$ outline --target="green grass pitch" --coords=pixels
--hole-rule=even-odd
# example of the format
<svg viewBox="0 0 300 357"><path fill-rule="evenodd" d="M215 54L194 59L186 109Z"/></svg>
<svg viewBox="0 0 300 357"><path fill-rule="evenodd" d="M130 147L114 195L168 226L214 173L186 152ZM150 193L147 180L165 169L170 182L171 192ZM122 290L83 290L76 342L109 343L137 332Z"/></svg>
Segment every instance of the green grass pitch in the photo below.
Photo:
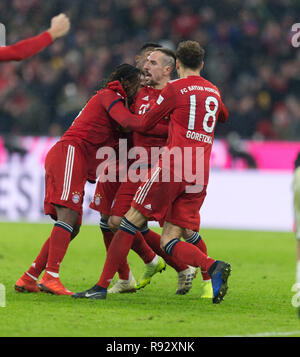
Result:
<svg viewBox="0 0 300 357"><path fill-rule="evenodd" d="M200 272L194 281L191 291L183 296L175 295L177 283L177 273L170 267L164 272L155 276L150 284L144 290L131 294L108 295L107 300L75 300L68 296L55 296L43 293L33 294L17 293L13 288L16 281L29 267L43 243L49 235L52 226L48 224L0 223L0 283L5 286L6 298L5 307L0 307L0 337L7 337L173 337L246 336L300 336L300 320L291 302L294 293L290 291L295 281L295 241L293 233L284 233L218 230L202 229L201 233L207 245L209 255L215 258L227 261L232 265L232 273L229 279L229 291L224 301L219 305L213 305L211 300L199 299L198 294L202 278ZM72 291L81 291L91 287L98 281L104 263L105 253L104 244L98 226L83 226L79 235L70 245L60 270L61 281ZM133 275L137 278L143 273L143 262L134 252L130 252L128 259Z"/></svg>

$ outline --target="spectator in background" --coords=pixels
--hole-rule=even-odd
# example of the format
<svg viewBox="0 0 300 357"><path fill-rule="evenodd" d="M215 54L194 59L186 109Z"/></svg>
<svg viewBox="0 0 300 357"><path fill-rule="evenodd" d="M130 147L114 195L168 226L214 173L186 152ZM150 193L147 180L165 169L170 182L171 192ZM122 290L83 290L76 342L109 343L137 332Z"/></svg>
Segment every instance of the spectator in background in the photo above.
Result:
<svg viewBox="0 0 300 357"><path fill-rule="evenodd" d="M18 143L18 138L10 133L12 127L15 119L18 118L26 123L28 118L23 113L30 109L30 114L36 117L39 115L39 110L38 102L35 97L31 96L26 99L22 96L22 92L17 86L18 83L16 75L11 71L13 67L7 66L6 74L2 78L2 92L3 96L1 102L3 109L9 115L3 115L1 122L8 133L5 136L5 145L9 153L10 152L18 152L24 155L25 151ZM41 51L52 43L57 39L65 35L70 30L70 20L66 15L61 13L51 19L51 24L50 28L39 35L25 39L14 44L13 45L0 47L0 62L19 61L26 59ZM14 100L7 100L5 93L8 96L10 91L14 91ZM10 77L9 73L13 74Z"/></svg>
<svg viewBox="0 0 300 357"><path fill-rule="evenodd" d="M26 39L15 44L10 46L4 46L0 47L0 62L9 61L18 61L23 60L34 55L39 52L52 43L56 39L65 35L69 30L70 26L70 22L65 14L60 14L51 19L51 27L46 31L41 34L31 38Z"/></svg>
<svg viewBox="0 0 300 357"><path fill-rule="evenodd" d="M30 36L42 26L44 19L53 16L53 12L68 12L72 22L76 24L64 44L59 40L30 61L2 65L0 77L0 96L4 86L6 90L5 101L10 103L4 108L0 101L0 118L14 117L14 127L1 129L25 134L56 135L65 130L83 105L99 86L99 82L118 64L124 62L132 64L136 52L145 42L168 43L173 49L180 40L187 38L200 42L207 52L207 62L203 74L205 78L216 83L221 90L230 113L234 113L235 117L216 132L216 138L226 138L229 133L236 132L244 139L253 138L295 140L299 139L298 121L290 96L298 96L300 81L299 50L291 46L291 25L299 21L296 16L300 11L300 2L287 0L246 0L242 2L236 0L210 1L158 0L133 1L109 0L103 2L78 0L75 7L71 0L52 0L51 5L40 0L16 1L2 0L0 4L0 16L5 13L5 18L0 19L7 27L9 43L15 42L22 28L23 36ZM287 114L286 128L281 132L282 107ZM22 121L13 109L16 102L22 106Z"/></svg>

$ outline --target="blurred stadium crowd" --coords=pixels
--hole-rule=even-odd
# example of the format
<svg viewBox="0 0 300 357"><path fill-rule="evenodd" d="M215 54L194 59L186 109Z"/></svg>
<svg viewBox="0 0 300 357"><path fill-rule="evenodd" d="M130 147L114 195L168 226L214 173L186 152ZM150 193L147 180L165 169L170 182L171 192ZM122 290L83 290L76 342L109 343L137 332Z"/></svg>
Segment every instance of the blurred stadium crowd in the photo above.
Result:
<svg viewBox="0 0 300 357"><path fill-rule="evenodd" d="M288 140L300 140L300 50L291 46L291 27L297 20L300 10L299 0L160 0L53 0L49 1L35 0L0 0L0 22L5 23L7 34L7 45L37 34L48 28L51 17L63 11L70 16L72 27L70 33L39 54L22 62L1 63L0 68L0 135L10 133L19 134L60 135L70 124L83 106L99 87L114 66L124 62L134 64L135 55L144 42L156 42L174 49L180 40L191 39L199 41L206 50L205 67L202 75L219 87L230 113L229 123L217 127L216 137L224 137L235 131L242 138Z"/></svg>

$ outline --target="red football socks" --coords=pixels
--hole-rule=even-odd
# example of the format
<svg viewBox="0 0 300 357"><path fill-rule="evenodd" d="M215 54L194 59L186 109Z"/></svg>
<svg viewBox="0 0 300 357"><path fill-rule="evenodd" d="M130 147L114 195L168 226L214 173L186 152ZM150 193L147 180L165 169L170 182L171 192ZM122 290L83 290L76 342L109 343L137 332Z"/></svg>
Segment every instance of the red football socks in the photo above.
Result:
<svg viewBox="0 0 300 357"><path fill-rule="evenodd" d="M194 245L199 248L201 252L205 254L206 256L207 254L207 248L205 243L202 238L201 238L197 244ZM209 276L208 272L202 269L201 270L201 275L202 273L203 280L210 280L210 276Z"/></svg>
<svg viewBox="0 0 300 357"><path fill-rule="evenodd" d="M142 233L138 231L135 236L131 249L137 253L141 258L144 262L146 264L150 263L154 258L155 258L156 254L149 246L146 242Z"/></svg>
<svg viewBox="0 0 300 357"><path fill-rule="evenodd" d="M186 238L185 239L186 242L192 244L197 247L200 251L206 255L207 255L207 248L205 243L202 238L196 230L190 237ZM207 271L201 269L201 273L203 278L203 280L209 280L210 278L210 277Z"/></svg>
<svg viewBox="0 0 300 357"><path fill-rule="evenodd" d="M119 279L124 280L129 280L130 269L126 257L124 261L120 263L118 270ZM107 252L108 251L110 244L114 236L114 233L111 231L101 230L106 248Z"/></svg>
<svg viewBox="0 0 300 357"><path fill-rule="evenodd" d="M122 230L119 230L114 236L107 252L107 255L101 276L97 284L102 287L107 289L119 267L120 262L126 259L132 245L135 235Z"/></svg>
<svg viewBox="0 0 300 357"><path fill-rule="evenodd" d="M54 273L58 273L60 265L65 255L70 242L71 235L72 231L72 226L68 225L63 222L57 222L54 226L49 239L49 248L48 259L47 263L46 270Z"/></svg>
<svg viewBox="0 0 300 357"><path fill-rule="evenodd" d="M36 278L38 278L41 273L46 267L48 255L50 238L48 238L41 248L40 252L29 269L28 269L27 273L35 277Z"/></svg>
<svg viewBox="0 0 300 357"><path fill-rule="evenodd" d="M201 270L208 271L210 266L216 261L203 253L197 247L192 244L185 242L181 241L178 239L173 239L167 244L165 248L168 253L172 255L172 257L186 264L196 267L201 267Z"/></svg>
<svg viewBox="0 0 300 357"><path fill-rule="evenodd" d="M155 232L149 229L142 232L142 233L147 243L157 255L161 256L169 266L173 267L177 272L179 272L187 269L188 267L187 265L175 259L167 254L162 250L160 246L160 242L161 236Z"/></svg>

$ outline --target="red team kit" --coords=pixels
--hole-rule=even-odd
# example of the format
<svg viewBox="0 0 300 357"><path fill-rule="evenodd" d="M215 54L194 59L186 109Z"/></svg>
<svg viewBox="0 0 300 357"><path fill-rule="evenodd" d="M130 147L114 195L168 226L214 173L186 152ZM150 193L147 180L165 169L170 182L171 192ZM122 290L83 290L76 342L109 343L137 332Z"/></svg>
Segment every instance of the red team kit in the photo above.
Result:
<svg viewBox="0 0 300 357"><path fill-rule="evenodd" d="M20 41L14 45L8 46L0 47L0 62L5 61L14 61L12 60L19 61L25 59L33 55L42 50L46 47L53 43L53 39L47 30L39 35Z"/></svg>
<svg viewBox="0 0 300 357"><path fill-rule="evenodd" d="M140 166L140 170L145 170L145 175L150 178L144 182L98 182L94 198L91 207L104 214L122 216L127 212L131 204L149 219L159 221L166 220L172 223L195 231L199 231L200 219L199 211L205 198L209 174L209 163L216 121L226 122L228 114L217 88L208 81L199 76L191 76L169 82L162 91L146 86L140 90L132 107L135 116L123 105L126 95L118 81L113 82L93 96L75 119L72 125L48 154L45 166L46 170L46 184L45 213L55 217L54 204L65 206L79 212L79 223L81 223L85 181L96 181L96 168L100 162L96 157L97 149L107 146L118 150L119 141L123 136L121 126L133 130L133 145L143 147L150 153L151 147L161 147L165 145L168 149L190 147L192 155L187 159L182 156L182 166L187 161L191 164L192 170L196 170L196 147L202 147L204 152L202 156L204 172L202 189L195 193L187 193L185 188L196 183L173 179L164 183L161 174L164 168L163 159L156 163L148 162ZM171 157L168 169L173 178L176 163ZM59 163L65 167L56 167L55 174L46 168L52 167L51 163ZM184 112L185 107L189 108L189 113ZM173 98L177 98L176 104Z"/></svg>
<svg viewBox="0 0 300 357"><path fill-rule="evenodd" d="M130 172L124 182L110 182L112 181L101 182L101 177L98 181L94 197L90 207L98 211L103 214L118 216L122 217L129 209L135 194L141 183L141 181L134 182L130 180ZM162 147L166 145L166 143L168 132L168 126L169 122L168 119L163 119L153 128L145 133L135 132L132 133L132 141L133 147L142 147L148 152L148 160L140 165L139 169L145 172L146 176L149 168L151 168L151 154L150 152L152 147ZM139 91L131 108L132 112L141 115L151 108L157 99L161 91L162 90L154 89L149 86L145 86ZM135 170L134 163L132 170Z"/></svg>

